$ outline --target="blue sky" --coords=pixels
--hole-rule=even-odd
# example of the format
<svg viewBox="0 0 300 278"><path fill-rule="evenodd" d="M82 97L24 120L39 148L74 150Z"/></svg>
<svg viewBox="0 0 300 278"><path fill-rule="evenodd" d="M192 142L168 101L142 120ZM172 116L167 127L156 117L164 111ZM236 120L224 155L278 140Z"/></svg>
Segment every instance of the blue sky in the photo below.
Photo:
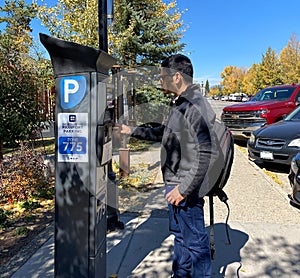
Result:
<svg viewBox="0 0 300 278"><path fill-rule="evenodd" d="M195 73L195 79L200 82L208 80L210 85L215 85L220 83L220 74L226 66L249 67L253 64L261 62L262 56L267 50L269 46L278 53L287 45L290 38L293 34L296 34L298 41L300 36L300 21L298 15L298 11L300 7L300 0L226 0L177 0L177 5L180 11L187 9L182 18L184 23L187 28L182 41L186 44L185 52L191 59L194 65ZM39 32L47 32L36 23L33 26L35 38ZM55 0L44 0L48 3L55 3ZM1 6L4 4L4 0L0 0Z"/></svg>
<svg viewBox="0 0 300 278"><path fill-rule="evenodd" d="M183 42L187 44L186 49L194 65L196 78L199 82L208 80L210 85L218 84L220 80L220 74L226 66L249 67L255 63L260 63L262 59L262 55L266 53L269 46L278 53L287 45L289 40L293 33L297 35L298 42L300 34L300 22L297 12L300 7L300 0L290 0L286 1L278 0L207 0L203 1L199 0L177 0L179 10L188 9L182 18L185 24L189 26L184 36Z"/></svg>

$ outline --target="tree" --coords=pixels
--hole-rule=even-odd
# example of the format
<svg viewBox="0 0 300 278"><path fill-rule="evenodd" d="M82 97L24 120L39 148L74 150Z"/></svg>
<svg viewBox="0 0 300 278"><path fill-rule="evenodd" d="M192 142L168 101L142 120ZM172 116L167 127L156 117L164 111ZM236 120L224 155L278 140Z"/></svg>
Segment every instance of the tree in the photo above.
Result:
<svg viewBox="0 0 300 278"><path fill-rule="evenodd" d="M205 95L209 95L210 91L210 88L208 80L206 80L205 87Z"/></svg>
<svg viewBox="0 0 300 278"><path fill-rule="evenodd" d="M98 0L58 0L57 5L48 8L46 4L40 6L38 15L42 22L52 35L61 39L70 41L92 47L99 48L98 29Z"/></svg>
<svg viewBox="0 0 300 278"><path fill-rule="evenodd" d="M31 30L30 25L31 19L35 17L37 13L37 7L34 3L30 4L26 4L24 0L5 0L5 5L0 8L0 12L6 13L6 16L0 17L0 23L6 23L6 27L5 32L8 37L13 41L10 47L11 47L10 51L16 53L29 54L30 48L32 45L32 39L30 35Z"/></svg>
<svg viewBox="0 0 300 278"><path fill-rule="evenodd" d="M180 42L184 31L182 27L183 25L180 19L182 14L176 7L176 1L166 4L159 0L135 0L131 1L125 0L115 0L115 18L110 30L110 52L114 54L118 58L122 65L129 67L134 67L138 65L156 65L167 56L173 53L183 50L184 44Z"/></svg>
<svg viewBox="0 0 300 278"><path fill-rule="evenodd" d="M116 57L122 66L153 65L161 61L165 56L183 50L184 44L179 42L183 35L182 24L180 20L182 14L176 7L176 0L166 5L160 0L114 0L114 19L113 23L109 29L109 53ZM39 16L51 34L61 39L68 40L85 45L98 48L98 17L97 0L58 0L58 5L51 7L41 6L39 10Z"/></svg>
<svg viewBox="0 0 300 278"><path fill-rule="evenodd" d="M38 104L36 97L36 87L33 81L32 75L30 72L24 71L24 69L7 58L10 54L5 52L2 47L0 54L0 62L1 66L0 75L0 123L1 121L0 130L0 159L3 159L2 147L4 142L13 142L27 138L36 126L39 121Z"/></svg>
<svg viewBox="0 0 300 278"><path fill-rule="evenodd" d="M258 64L253 64L250 69L246 72L242 83L243 87L243 91L248 95L251 96L258 92L262 87L259 68L260 70L260 65Z"/></svg>
<svg viewBox="0 0 300 278"><path fill-rule="evenodd" d="M279 61L278 55L269 47L267 51L262 57L262 61L260 66L261 76L261 82L262 86L261 89L268 86L271 86L283 84L282 77L282 68Z"/></svg>
<svg viewBox="0 0 300 278"><path fill-rule="evenodd" d="M297 39L296 34L293 34L290 39L287 46L280 52L279 59L277 53L269 47L265 54L262 55L262 59L261 63L253 64L249 70L244 71L244 77L242 83L242 90L249 95L252 95L261 89L270 86L282 84L293 83L300 83L300 43ZM223 79L221 83L228 85L225 90L228 94L228 88L229 84L233 82L235 76L232 76L232 79L229 83L228 71L229 67L225 67L221 75Z"/></svg>
<svg viewBox="0 0 300 278"><path fill-rule="evenodd" d="M242 82L244 78L244 72L240 68L233 66L227 66L221 74L221 78L223 78L222 82L221 80L221 85L223 85L223 91L225 95L228 95L234 93L238 93L242 92Z"/></svg>
<svg viewBox="0 0 300 278"><path fill-rule="evenodd" d="M219 98L221 97L223 93L222 88L220 85L217 85L210 88L209 96L215 97L219 97Z"/></svg>
<svg viewBox="0 0 300 278"><path fill-rule="evenodd" d="M37 73L35 63L29 56L32 44L30 33L30 21L36 15L36 4L26 5L23 0L13 0L11 1L5 1L5 5L0 11L7 15L0 18L2 23L6 23L6 27L3 33L0 32L0 123L0 159L3 159L2 147L4 142L14 142L18 140L22 140L28 137L39 122L39 114L37 98L37 91L38 85L36 81Z"/></svg>
<svg viewBox="0 0 300 278"><path fill-rule="evenodd" d="M293 34L290 39L287 46L281 51L279 60L282 66L283 76L283 82L286 83L300 83L300 43L297 39L295 34Z"/></svg>

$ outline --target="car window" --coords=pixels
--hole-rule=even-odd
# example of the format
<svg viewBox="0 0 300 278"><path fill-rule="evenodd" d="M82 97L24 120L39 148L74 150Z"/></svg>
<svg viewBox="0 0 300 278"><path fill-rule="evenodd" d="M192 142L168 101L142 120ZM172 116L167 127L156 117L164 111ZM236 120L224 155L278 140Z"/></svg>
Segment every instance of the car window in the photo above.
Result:
<svg viewBox="0 0 300 278"><path fill-rule="evenodd" d="M285 119L285 120L290 121L300 121L300 107L298 107L290 113Z"/></svg>
<svg viewBox="0 0 300 278"><path fill-rule="evenodd" d="M282 88L278 89L274 88L275 89L269 88L268 89L264 89L257 93L251 100L253 101L272 100L276 100L281 101L288 100L291 96L295 89L296 88Z"/></svg>

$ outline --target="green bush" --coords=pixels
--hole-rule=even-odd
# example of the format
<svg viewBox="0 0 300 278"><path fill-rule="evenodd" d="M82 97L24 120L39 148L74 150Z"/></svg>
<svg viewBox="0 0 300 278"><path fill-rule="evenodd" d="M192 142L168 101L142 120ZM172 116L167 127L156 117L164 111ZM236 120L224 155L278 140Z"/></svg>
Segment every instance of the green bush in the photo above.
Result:
<svg viewBox="0 0 300 278"><path fill-rule="evenodd" d="M0 208L0 228L3 228L9 226L8 216L12 213L4 209Z"/></svg>
<svg viewBox="0 0 300 278"><path fill-rule="evenodd" d="M20 235L22 236L26 236L28 234L29 230L26 226L19 226L21 227L16 227L13 234L16 236Z"/></svg>
<svg viewBox="0 0 300 278"><path fill-rule="evenodd" d="M38 202L34 201L31 201L27 200L21 204L21 208L23 208L27 211L31 211L42 207Z"/></svg>

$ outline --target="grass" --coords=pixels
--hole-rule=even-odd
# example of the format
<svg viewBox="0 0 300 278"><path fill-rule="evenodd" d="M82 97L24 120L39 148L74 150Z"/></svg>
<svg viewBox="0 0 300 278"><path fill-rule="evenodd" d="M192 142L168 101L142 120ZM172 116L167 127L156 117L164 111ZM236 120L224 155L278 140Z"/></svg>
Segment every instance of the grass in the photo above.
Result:
<svg viewBox="0 0 300 278"><path fill-rule="evenodd" d="M131 137L128 144L128 149L129 147L132 152L138 152L145 151L149 150L149 149L153 144L153 142L152 141L142 140Z"/></svg>

